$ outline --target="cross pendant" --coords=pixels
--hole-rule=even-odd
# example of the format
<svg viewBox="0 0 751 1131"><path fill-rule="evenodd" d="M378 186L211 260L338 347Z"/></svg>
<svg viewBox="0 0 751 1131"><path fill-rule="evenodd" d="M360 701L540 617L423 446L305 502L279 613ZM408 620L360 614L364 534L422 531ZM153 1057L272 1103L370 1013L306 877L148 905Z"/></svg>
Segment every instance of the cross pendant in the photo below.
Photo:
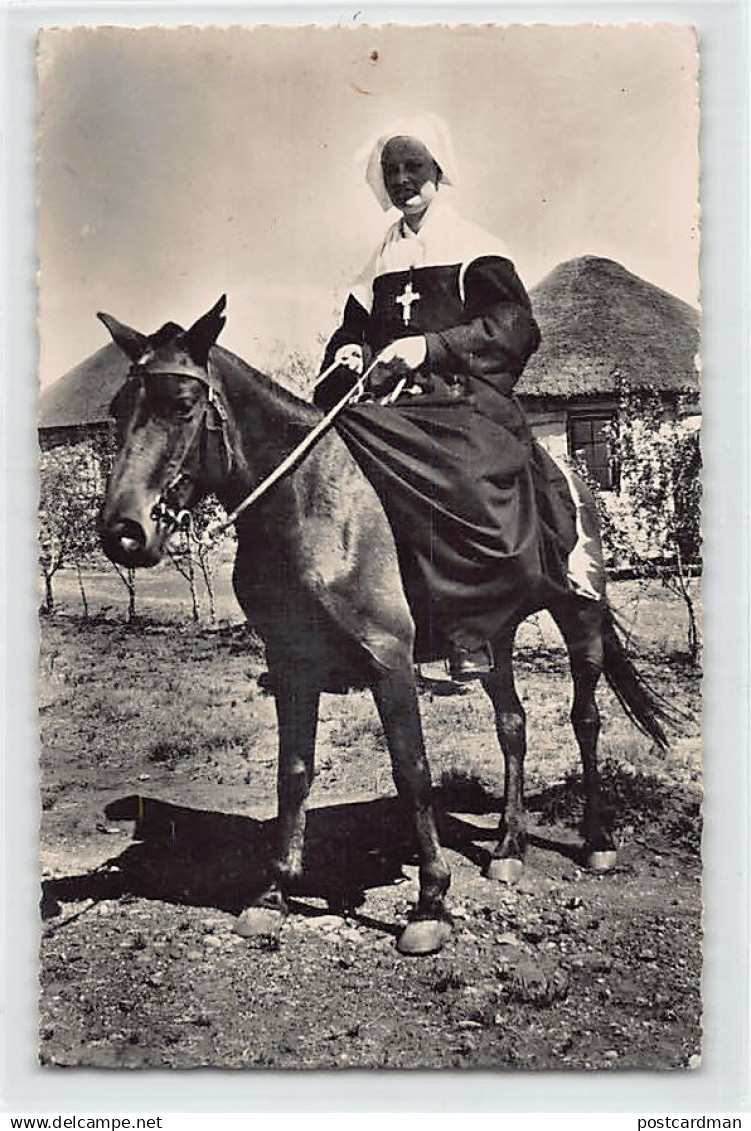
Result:
<svg viewBox="0 0 751 1131"><path fill-rule="evenodd" d="M406 285L402 295L396 297L394 301L402 307L402 315L404 326L408 325L411 319L411 305L420 299L420 294L414 290L410 279Z"/></svg>

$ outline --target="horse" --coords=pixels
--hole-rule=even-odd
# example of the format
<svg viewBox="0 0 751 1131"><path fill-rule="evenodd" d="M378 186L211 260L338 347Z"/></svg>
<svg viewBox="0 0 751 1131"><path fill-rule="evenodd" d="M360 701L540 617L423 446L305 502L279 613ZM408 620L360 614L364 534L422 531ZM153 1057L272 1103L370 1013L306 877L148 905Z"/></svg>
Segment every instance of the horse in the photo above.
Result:
<svg viewBox="0 0 751 1131"><path fill-rule="evenodd" d="M239 604L264 643L278 721L277 848L262 890L240 916L241 934L261 933L287 913L287 895L302 871L307 800L312 786L319 697L323 691L357 685L371 689L385 733L397 792L413 823L419 864L419 897L409 922L397 938L398 951L409 956L438 952L451 935L451 920L444 901L451 880L437 832L430 775L420 717L413 650L416 629L403 584L395 539L380 498L334 427L327 428L306 456L236 519L237 551L232 581ZM104 314L97 315L132 365L111 406L116 428L116 452L100 517L100 542L109 559L128 567L156 566L183 517L206 493L213 492L229 513L240 509L249 492L270 474L322 420L322 412L215 343L225 322L225 296L186 331L171 321L149 337ZM590 867L603 872L615 865L616 845L604 813L596 758L600 719L594 693L602 673L633 722L661 748L667 744L659 702L625 652L606 594L595 600L564 592L546 605L564 637L573 681L571 721L583 764L583 855ZM497 734L505 765L505 792L496 845L484 873L491 879L514 882L522 872L525 850L523 767L526 749L525 712L514 686L512 651L517 625L543 605L531 594L510 625L492 644L494 667L481 681L494 709ZM594 499L585 493L590 529L594 529Z"/></svg>

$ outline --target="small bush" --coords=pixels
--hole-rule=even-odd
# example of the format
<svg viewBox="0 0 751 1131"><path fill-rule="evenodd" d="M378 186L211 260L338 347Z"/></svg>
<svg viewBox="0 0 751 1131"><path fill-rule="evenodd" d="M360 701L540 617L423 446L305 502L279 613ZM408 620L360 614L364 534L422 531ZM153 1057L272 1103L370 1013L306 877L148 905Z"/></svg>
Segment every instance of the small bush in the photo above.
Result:
<svg viewBox="0 0 751 1131"><path fill-rule="evenodd" d="M496 810L500 803L493 791L477 774L453 768L442 773L437 788L441 804L445 809L454 809L465 812L482 813Z"/></svg>
<svg viewBox="0 0 751 1131"><path fill-rule="evenodd" d="M188 743L171 740L159 740L147 751L147 760L154 763L166 764L172 766L184 758L189 758L194 755L194 751Z"/></svg>

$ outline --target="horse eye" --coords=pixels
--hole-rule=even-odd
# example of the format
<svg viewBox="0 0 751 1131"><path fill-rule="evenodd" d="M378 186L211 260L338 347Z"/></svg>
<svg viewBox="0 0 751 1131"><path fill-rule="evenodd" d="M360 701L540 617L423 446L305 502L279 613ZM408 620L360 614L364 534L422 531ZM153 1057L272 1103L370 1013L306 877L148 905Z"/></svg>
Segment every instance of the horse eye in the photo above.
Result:
<svg viewBox="0 0 751 1131"><path fill-rule="evenodd" d="M186 398L176 398L172 403L171 407L174 414L181 417L186 417L190 415L194 407L194 402Z"/></svg>
<svg viewBox="0 0 751 1131"><path fill-rule="evenodd" d="M195 403L193 399L177 394L169 389L157 387L149 390L148 403L152 411L161 416L168 417L188 417L192 411Z"/></svg>

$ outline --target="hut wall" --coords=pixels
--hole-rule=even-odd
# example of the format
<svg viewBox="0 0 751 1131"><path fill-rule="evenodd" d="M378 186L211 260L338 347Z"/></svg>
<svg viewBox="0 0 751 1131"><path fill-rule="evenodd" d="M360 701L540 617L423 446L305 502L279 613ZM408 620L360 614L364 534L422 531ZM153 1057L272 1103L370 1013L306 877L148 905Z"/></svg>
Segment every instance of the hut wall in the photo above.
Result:
<svg viewBox="0 0 751 1131"><path fill-rule="evenodd" d="M534 437L549 453L554 459L564 459L568 456L567 433L567 414L562 408L556 411L536 412L532 409L528 409L527 413L530 426Z"/></svg>

